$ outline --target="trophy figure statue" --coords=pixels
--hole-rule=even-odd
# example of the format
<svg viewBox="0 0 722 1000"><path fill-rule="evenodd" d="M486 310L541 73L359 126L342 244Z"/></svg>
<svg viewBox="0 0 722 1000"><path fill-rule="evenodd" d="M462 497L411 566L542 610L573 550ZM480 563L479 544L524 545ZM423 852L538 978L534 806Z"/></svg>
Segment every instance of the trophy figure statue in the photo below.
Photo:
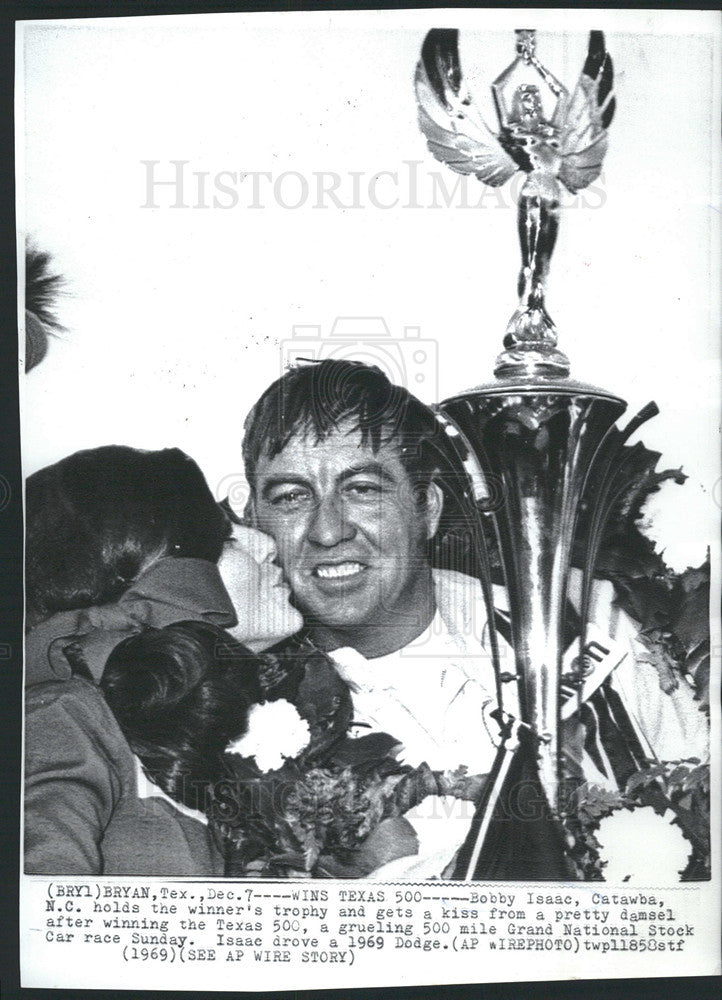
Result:
<svg viewBox="0 0 722 1000"><path fill-rule="evenodd" d="M487 127L468 92L464 91L458 51L458 30L433 29L426 37L416 75L419 123L433 155L461 174L475 174L479 180L492 186L501 186L520 169L528 175L518 201L518 224L522 261L518 282L519 305L507 327L503 354L497 359L496 375L569 375L569 361L556 347L557 332L545 306L545 286L557 235L561 184L574 194L598 178L607 148L607 129L614 115L613 70L601 31L591 31L587 59L573 96L540 62L535 53L535 30L517 30L517 59L491 84L501 131L496 135ZM553 108L545 115L542 90L546 91Z"/></svg>
<svg viewBox="0 0 722 1000"><path fill-rule="evenodd" d="M517 30L516 59L492 84L500 129L497 136L487 127L464 85L458 50L458 30L431 30L425 39L416 75L419 122L432 153L452 169L498 187L520 169L528 174L517 205L522 264L518 284L519 304L511 318L495 368L495 380L454 396L439 406L439 417L469 474L465 501L476 543L480 579L489 622L497 621L482 520L491 518L507 593L515 673L501 672L494 628L490 629L496 669L500 741L496 761L453 876L459 878L577 878L569 859L574 826L567 821L561 762L560 731L564 699L583 699L586 633L595 558L618 480L620 447L636 427L656 411L652 404L622 433L614 425L627 406L618 396L569 378L569 361L557 347L557 333L545 305L545 285L558 228L560 185L575 193L598 177L607 145L607 130L615 109L612 66L601 31L591 31L587 59L573 95L536 58L534 30ZM572 548L583 549L578 656L570 679L568 667L563 678ZM502 487L504 502L489 512L484 483ZM517 718L504 710L504 687L517 685ZM575 537L582 504L586 510L584 539ZM593 469L595 487L584 493ZM565 718L575 706L564 705Z"/></svg>

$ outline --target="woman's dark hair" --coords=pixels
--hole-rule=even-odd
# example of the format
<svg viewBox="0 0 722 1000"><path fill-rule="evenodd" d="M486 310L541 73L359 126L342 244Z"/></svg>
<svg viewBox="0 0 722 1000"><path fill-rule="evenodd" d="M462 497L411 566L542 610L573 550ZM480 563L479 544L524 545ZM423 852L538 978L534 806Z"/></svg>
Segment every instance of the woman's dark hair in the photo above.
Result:
<svg viewBox="0 0 722 1000"><path fill-rule="evenodd" d="M64 277L56 272L50 254L33 246L30 241L26 241L25 248L25 371L29 372L39 364L48 352L49 338L63 332L64 328L58 319L56 311L58 296L65 284Z"/></svg>
<svg viewBox="0 0 722 1000"><path fill-rule="evenodd" d="M246 732L249 706L262 698L258 677L258 658L218 626L198 622L184 622L158 629L149 629L120 643L108 658L100 686L129 744L141 761L148 776L175 800L195 809L205 810L205 788L224 777L223 755L228 743Z"/></svg>
<svg viewBox="0 0 722 1000"><path fill-rule="evenodd" d="M198 465L180 450L143 451L123 446L107 446L78 452L29 476L26 486L26 614L30 628L55 612L107 603L119 597L152 561L164 555L217 561L230 531L228 519L216 502Z"/></svg>

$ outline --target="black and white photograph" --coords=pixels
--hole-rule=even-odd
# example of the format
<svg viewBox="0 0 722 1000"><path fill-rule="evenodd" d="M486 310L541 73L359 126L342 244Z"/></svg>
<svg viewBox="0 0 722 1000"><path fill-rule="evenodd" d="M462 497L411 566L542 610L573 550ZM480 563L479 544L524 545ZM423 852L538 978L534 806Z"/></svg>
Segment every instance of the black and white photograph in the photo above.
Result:
<svg viewBox="0 0 722 1000"><path fill-rule="evenodd" d="M21 21L16 27L16 159L20 414L25 534L25 608L20 918L22 984L27 987L261 990L605 978L720 974L720 511L721 15L702 11L439 9L140 16Z"/></svg>

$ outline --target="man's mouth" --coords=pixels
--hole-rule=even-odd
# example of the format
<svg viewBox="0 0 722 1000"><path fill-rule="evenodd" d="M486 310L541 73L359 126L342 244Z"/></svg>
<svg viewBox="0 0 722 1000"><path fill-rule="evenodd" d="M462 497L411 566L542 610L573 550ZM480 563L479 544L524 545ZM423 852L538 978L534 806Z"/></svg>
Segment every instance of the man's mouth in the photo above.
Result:
<svg viewBox="0 0 722 1000"><path fill-rule="evenodd" d="M363 563L352 561L344 561L346 562L336 563L320 564L314 567L311 574L323 580L332 580L347 579L356 576L367 568Z"/></svg>

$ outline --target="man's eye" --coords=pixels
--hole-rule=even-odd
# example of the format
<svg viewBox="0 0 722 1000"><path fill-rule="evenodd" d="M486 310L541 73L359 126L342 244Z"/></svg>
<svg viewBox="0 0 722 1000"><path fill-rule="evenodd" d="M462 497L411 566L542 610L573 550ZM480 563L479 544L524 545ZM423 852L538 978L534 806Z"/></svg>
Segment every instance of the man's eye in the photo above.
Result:
<svg viewBox="0 0 722 1000"><path fill-rule="evenodd" d="M374 498L382 494L384 490L381 484L368 482L354 482L347 484L344 488L344 493L354 498L365 499L369 499Z"/></svg>
<svg viewBox="0 0 722 1000"><path fill-rule="evenodd" d="M300 488L294 488L273 494L269 499L270 505L281 510L292 510L305 505L310 499L310 495L307 490Z"/></svg>

